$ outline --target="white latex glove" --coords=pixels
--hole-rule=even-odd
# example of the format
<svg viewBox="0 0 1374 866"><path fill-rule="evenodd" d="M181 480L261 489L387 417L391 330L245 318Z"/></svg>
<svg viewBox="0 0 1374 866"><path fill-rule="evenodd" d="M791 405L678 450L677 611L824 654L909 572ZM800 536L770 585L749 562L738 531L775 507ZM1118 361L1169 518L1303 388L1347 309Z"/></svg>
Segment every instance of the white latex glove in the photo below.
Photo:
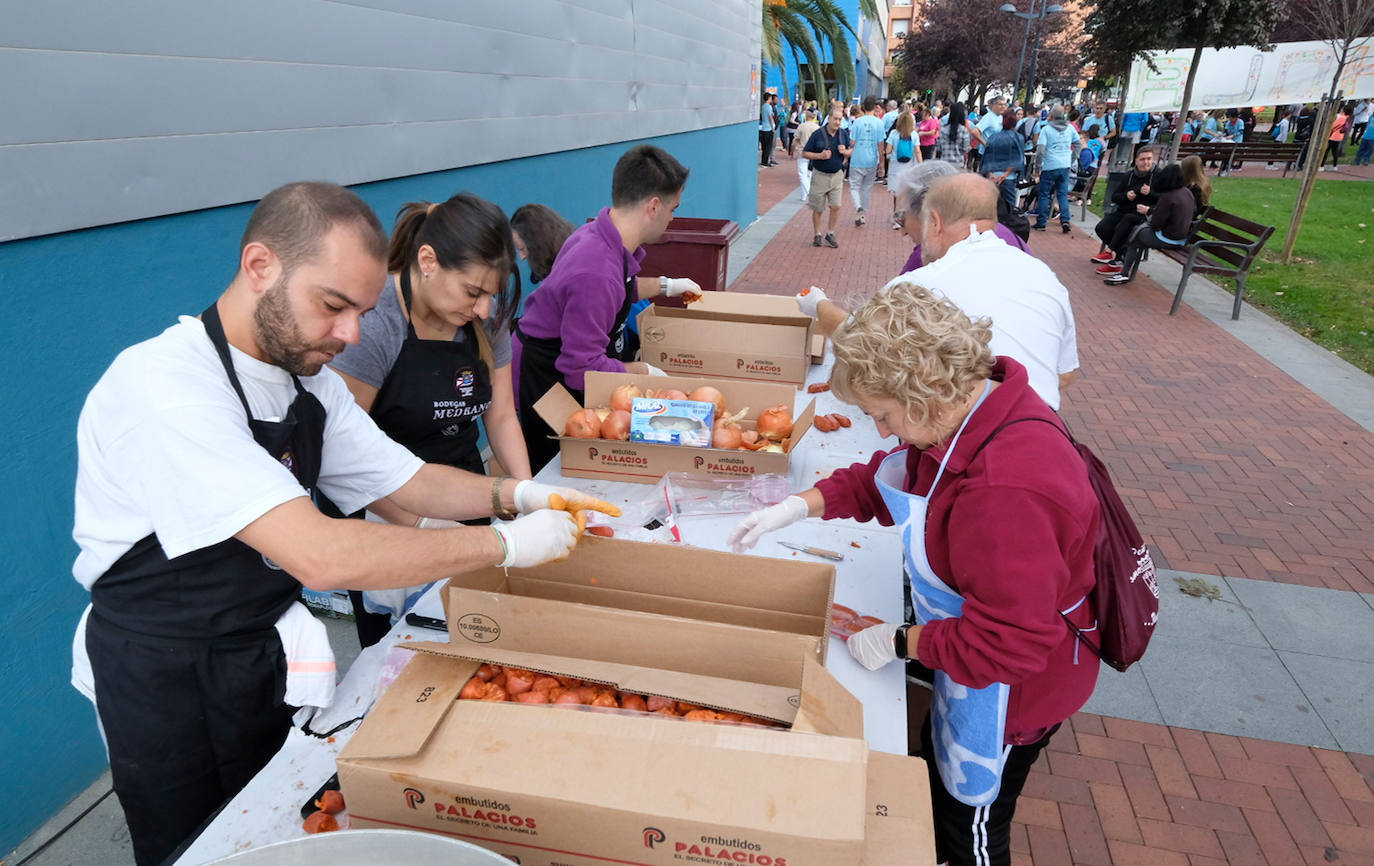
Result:
<svg viewBox="0 0 1374 866"><path fill-rule="evenodd" d="M694 295L701 295L702 291L700 287L695 281L688 278L669 278L666 282L666 287L663 293L667 298L677 297L685 294Z"/></svg>
<svg viewBox="0 0 1374 866"><path fill-rule="evenodd" d="M648 375L655 376L667 376L668 374L663 370L645 362L641 362L648 368Z"/></svg>
<svg viewBox="0 0 1374 866"><path fill-rule="evenodd" d="M565 511L580 510L598 511L620 517L620 509L608 503L571 488L548 485L525 479L517 485L514 494L515 511L526 514L551 507L550 498L554 494L562 497L567 506Z"/></svg>
<svg viewBox="0 0 1374 866"><path fill-rule="evenodd" d="M738 554L754 547L763 534L783 528L804 519L808 516L809 507L804 499L799 496L791 495L779 503L751 513L744 518L730 533L727 540L733 550Z"/></svg>
<svg viewBox="0 0 1374 866"><path fill-rule="evenodd" d="M794 297L801 311L812 318L818 317L818 306L821 301L828 300L826 293L821 287L812 286Z"/></svg>
<svg viewBox="0 0 1374 866"><path fill-rule="evenodd" d="M900 624L884 622L859 631L849 638L846 645L852 657L868 670L874 671L897 659L893 639Z"/></svg>
<svg viewBox="0 0 1374 866"><path fill-rule="evenodd" d="M576 545L578 538L576 522L568 512L545 509L516 518L513 522L492 526L504 543L508 556L499 564L503 567L529 568L553 560L566 558Z"/></svg>

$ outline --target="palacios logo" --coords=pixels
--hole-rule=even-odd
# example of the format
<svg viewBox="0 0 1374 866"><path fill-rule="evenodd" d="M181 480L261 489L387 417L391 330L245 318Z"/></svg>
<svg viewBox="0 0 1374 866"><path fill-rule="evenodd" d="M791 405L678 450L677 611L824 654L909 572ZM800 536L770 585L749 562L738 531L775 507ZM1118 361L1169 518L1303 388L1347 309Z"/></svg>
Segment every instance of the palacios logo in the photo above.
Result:
<svg viewBox="0 0 1374 866"><path fill-rule="evenodd" d="M746 359L740 358L737 361L737 369L743 368Z"/></svg>
<svg viewBox="0 0 1374 866"><path fill-rule="evenodd" d="M588 447L588 460L594 460L600 453L598 449L594 447Z"/></svg>
<svg viewBox="0 0 1374 866"><path fill-rule="evenodd" d="M694 464L695 468L699 469L703 467L705 463L705 458L701 456L696 456L694 459Z"/></svg>
<svg viewBox="0 0 1374 866"><path fill-rule="evenodd" d="M666 841L666 834L660 829L653 827L645 827L643 830L643 839L645 847L653 849L657 843L661 843Z"/></svg>
<svg viewBox="0 0 1374 866"><path fill-rule="evenodd" d="M417 809L418 805L424 803L426 799L425 795L417 789L410 787L406 787L402 792L407 804L412 810Z"/></svg>

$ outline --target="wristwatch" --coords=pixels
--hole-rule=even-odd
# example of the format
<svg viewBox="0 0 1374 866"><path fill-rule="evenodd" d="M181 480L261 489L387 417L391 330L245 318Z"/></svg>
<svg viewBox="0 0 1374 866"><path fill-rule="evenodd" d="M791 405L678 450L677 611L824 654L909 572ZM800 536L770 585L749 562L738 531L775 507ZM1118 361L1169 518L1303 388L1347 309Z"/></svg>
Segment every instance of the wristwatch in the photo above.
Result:
<svg viewBox="0 0 1374 866"><path fill-rule="evenodd" d="M658 276L660 293L666 296L668 289L669 279L665 276Z"/></svg>
<svg viewBox="0 0 1374 866"><path fill-rule="evenodd" d="M893 639L895 655L897 659L909 659L908 649L909 651L907 636L912 624L903 624L895 631Z"/></svg>

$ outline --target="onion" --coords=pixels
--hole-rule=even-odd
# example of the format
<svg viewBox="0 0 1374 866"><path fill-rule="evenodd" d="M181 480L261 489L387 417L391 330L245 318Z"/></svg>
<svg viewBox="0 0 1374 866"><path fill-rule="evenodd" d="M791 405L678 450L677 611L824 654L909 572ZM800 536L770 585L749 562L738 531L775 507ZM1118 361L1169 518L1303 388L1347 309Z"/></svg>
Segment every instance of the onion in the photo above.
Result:
<svg viewBox="0 0 1374 866"><path fill-rule="evenodd" d="M741 446L742 438L742 431L737 423L721 421L715 425L712 438L712 447L726 449L736 449Z"/></svg>
<svg viewBox="0 0 1374 866"><path fill-rule="evenodd" d="M743 434L738 423L748 412L748 407L732 415L722 415L716 419L713 431L712 446L717 448L730 449L737 449L741 447Z"/></svg>
<svg viewBox="0 0 1374 866"><path fill-rule="evenodd" d="M757 419L756 427L760 435L768 439L776 441L789 437L793 428L793 417L790 410L784 405L780 405L764 410Z"/></svg>
<svg viewBox="0 0 1374 866"><path fill-rule="evenodd" d="M647 705L645 700L641 695L625 693L620 696L620 705L622 709L643 712L647 712Z"/></svg>
<svg viewBox="0 0 1374 866"><path fill-rule="evenodd" d="M643 390L637 384L629 383L615 387L611 395L610 403L611 409L629 412L632 408L632 400L644 396Z"/></svg>
<svg viewBox="0 0 1374 866"><path fill-rule="evenodd" d="M724 415L726 411L726 404L724 396L718 389L712 386L707 385L699 387L690 393L688 399L695 401L708 402L715 404L717 416Z"/></svg>
<svg viewBox="0 0 1374 866"><path fill-rule="evenodd" d="M565 435L575 438L598 438L601 433L601 422L594 411L589 409L584 409L573 413L568 419L566 428Z"/></svg>
<svg viewBox="0 0 1374 866"><path fill-rule="evenodd" d="M687 395L683 391L675 389L649 389L644 396L654 399L665 400L687 400Z"/></svg>
<svg viewBox="0 0 1374 866"><path fill-rule="evenodd" d="M514 701L523 703L540 704L546 704L550 703L549 694L547 691L529 691L514 696Z"/></svg>
<svg viewBox="0 0 1374 866"><path fill-rule="evenodd" d="M768 444L768 440L760 436L757 431L751 430L747 430L742 433L741 440L741 447L748 450L755 451L759 450Z"/></svg>
<svg viewBox="0 0 1374 866"><path fill-rule="evenodd" d="M631 420L631 415L627 410L615 409L603 420L600 433L602 438L623 441L629 439Z"/></svg>

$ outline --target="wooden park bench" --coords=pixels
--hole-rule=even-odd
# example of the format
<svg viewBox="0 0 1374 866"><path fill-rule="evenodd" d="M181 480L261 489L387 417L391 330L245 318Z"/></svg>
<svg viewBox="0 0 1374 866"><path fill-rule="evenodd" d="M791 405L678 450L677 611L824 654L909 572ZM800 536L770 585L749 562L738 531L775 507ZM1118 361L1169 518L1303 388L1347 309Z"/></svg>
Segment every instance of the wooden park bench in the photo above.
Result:
<svg viewBox="0 0 1374 866"><path fill-rule="evenodd" d="M1215 208L1208 208L1194 224L1184 247L1159 250L1163 254L1183 265L1184 269L1169 315L1174 315L1179 308L1188 280L1192 274L1199 273L1233 278L1237 280L1232 318L1238 320L1247 276L1261 249L1275 230L1273 226L1265 226Z"/></svg>
<svg viewBox="0 0 1374 866"><path fill-rule="evenodd" d="M1300 158L1306 144L1301 142L1283 143L1270 140L1255 140L1243 142L1219 141L1198 142L1192 141L1180 143L1178 153L1179 158L1190 155L1198 155L1205 163L1216 162L1220 165L1219 175L1226 175L1232 167L1248 162L1283 163L1283 178Z"/></svg>

